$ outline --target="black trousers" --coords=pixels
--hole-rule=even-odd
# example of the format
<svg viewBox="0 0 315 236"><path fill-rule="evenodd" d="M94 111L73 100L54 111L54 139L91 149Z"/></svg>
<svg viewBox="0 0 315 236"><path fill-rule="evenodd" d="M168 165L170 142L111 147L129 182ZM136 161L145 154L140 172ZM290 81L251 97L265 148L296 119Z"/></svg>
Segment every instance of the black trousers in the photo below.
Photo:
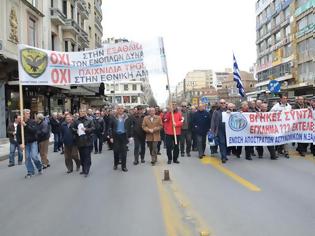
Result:
<svg viewBox="0 0 315 236"><path fill-rule="evenodd" d="M87 146L83 147L79 147L80 160L82 168L83 173L88 174L90 170L91 162L91 148L90 146Z"/></svg>
<svg viewBox="0 0 315 236"><path fill-rule="evenodd" d="M275 158L276 157L276 153L275 148L274 146L267 146L268 152L269 150L270 156L271 158ZM264 149L263 146L257 146L256 148L258 155L258 156L263 157L263 153Z"/></svg>
<svg viewBox="0 0 315 236"><path fill-rule="evenodd" d="M205 152L206 144L206 134L202 135L197 134L197 145L198 153L199 157L203 156Z"/></svg>
<svg viewBox="0 0 315 236"><path fill-rule="evenodd" d="M251 157L251 152L252 154L253 147L249 146L245 146L245 157L247 158ZM241 156L242 152L242 146L238 146L236 149L236 155Z"/></svg>
<svg viewBox="0 0 315 236"><path fill-rule="evenodd" d="M297 145L297 149L296 150L301 153L306 153L307 151L307 149L308 143L298 143Z"/></svg>
<svg viewBox="0 0 315 236"><path fill-rule="evenodd" d="M142 161L143 159L144 161L145 155L146 144L145 141L145 137L140 137L134 136L134 158L135 162L138 162L139 160L139 154Z"/></svg>
<svg viewBox="0 0 315 236"><path fill-rule="evenodd" d="M185 152L185 143L186 145L186 153L189 154L191 150L192 142L192 136L191 131L187 130L183 130L181 131L180 140L180 151L183 155Z"/></svg>
<svg viewBox="0 0 315 236"><path fill-rule="evenodd" d="M174 135L167 135L166 133L165 139L167 152L167 156L169 161L176 161L178 160L179 152L179 139L180 135L176 136L177 138L177 145L175 145L175 142Z"/></svg>
<svg viewBox="0 0 315 236"><path fill-rule="evenodd" d="M118 166L119 162L120 160L122 164L122 168L126 168L127 151L127 147L128 139L125 133L121 134L115 134L113 137L113 143L114 161L114 166Z"/></svg>
<svg viewBox="0 0 315 236"><path fill-rule="evenodd" d="M103 140L104 136L103 138L103 134L95 134L94 139L94 146L95 152L102 152Z"/></svg>

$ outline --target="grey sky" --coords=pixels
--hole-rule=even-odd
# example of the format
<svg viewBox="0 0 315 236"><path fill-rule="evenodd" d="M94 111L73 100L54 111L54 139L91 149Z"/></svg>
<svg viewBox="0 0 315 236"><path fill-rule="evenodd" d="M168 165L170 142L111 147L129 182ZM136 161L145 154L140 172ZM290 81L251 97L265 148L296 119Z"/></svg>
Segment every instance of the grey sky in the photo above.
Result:
<svg viewBox="0 0 315 236"><path fill-rule="evenodd" d="M127 38L131 40L145 40L159 36L163 36L165 46L170 78L172 87L185 77L187 72L194 69L212 69L217 71L232 66L232 53L234 52L241 70L247 70L252 66L256 59L255 37L256 33L255 28L255 1L251 0L216 0L154 0L103 0L103 16L104 38L112 37L121 38L119 37ZM153 90L158 90L158 84L153 83ZM160 101L165 96L161 94L156 98Z"/></svg>

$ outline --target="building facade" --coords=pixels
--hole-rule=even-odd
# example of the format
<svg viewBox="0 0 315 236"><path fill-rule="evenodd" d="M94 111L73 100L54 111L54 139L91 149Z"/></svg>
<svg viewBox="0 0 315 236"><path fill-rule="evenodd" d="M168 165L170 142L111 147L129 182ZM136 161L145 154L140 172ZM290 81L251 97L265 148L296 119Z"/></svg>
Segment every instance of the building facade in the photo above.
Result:
<svg viewBox="0 0 315 236"><path fill-rule="evenodd" d="M79 0L51 0L47 1L33 0L0 0L1 5L0 12L1 23L0 24L0 133L0 138L6 137L6 127L9 121L19 109L18 66L17 62L18 58L18 50L17 46L19 43L45 49L63 51L77 51L90 49L101 46L102 28L98 27L99 23L93 22L97 19L102 20L100 8L103 1ZM40 112L48 114L54 111L73 110L74 104L77 110L80 105L80 97L73 95L71 87L61 86L23 86L24 100L24 107L31 109L32 114ZM85 96L84 92L81 96Z"/></svg>
<svg viewBox="0 0 315 236"><path fill-rule="evenodd" d="M217 72L214 73L214 87L217 89L221 89L222 87L222 85L223 81L227 80L228 76L231 74L232 74L232 69L227 68L223 71Z"/></svg>
<svg viewBox="0 0 315 236"><path fill-rule="evenodd" d="M315 75L314 60L314 0L258 0L256 3L256 25L257 41L256 40L257 49L256 76L258 80L257 86L257 95L268 92L267 86L270 80L278 80L281 84L281 91L287 91L289 96L306 95L310 95L314 94Z"/></svg>
<svg viewBox="0 0 315 236"><path fill-rule="evenodd" d="M233 74L230 74L227 78L227 79L222 82L222 88L217 90L219 99L224 99L228 101L237 104L238 106L242 98L239 94L238 88L236 87L236 83L233 78ZM240 74L241 78L244 88L246 94L254 92L257 82L255 79L253 74L249 72L244 71L240 71Z"/></svg>

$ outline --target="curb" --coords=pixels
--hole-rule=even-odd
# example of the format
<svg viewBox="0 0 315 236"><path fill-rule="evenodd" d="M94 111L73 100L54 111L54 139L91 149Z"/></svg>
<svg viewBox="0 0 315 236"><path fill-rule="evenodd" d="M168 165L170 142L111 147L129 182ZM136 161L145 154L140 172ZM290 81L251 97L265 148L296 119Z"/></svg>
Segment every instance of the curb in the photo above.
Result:
<svg viewBox="0 0 315 236"><path fill-rule="evenodd" d="M2 156L0 156L0 161L4 161L8 159L9 158L9 154ZM51 142L50 141L49 146L53 144L55 142ZM16 156L17 156L17 155L16 154Z"/></svg>

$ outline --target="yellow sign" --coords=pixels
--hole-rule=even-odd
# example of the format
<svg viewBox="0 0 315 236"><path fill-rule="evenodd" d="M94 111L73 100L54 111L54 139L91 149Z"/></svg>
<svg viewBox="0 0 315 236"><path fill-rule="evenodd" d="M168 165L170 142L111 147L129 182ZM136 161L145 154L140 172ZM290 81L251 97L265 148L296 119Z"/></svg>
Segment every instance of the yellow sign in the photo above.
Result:
<svg viewBox="0 0 315 236"><path fill-rule="evenodd" d="M47 67L48 62L48 58L46 53L42 51L36 49L30 48L26 48L22 50L21 51L21 58L22 66L25 72L29 75L34 78L37 78L42 75L45 71Z"/></svg>
<svg viewBox="0 0 315 236"><path fill-rule="evenodd" d="M197 106L198 106L199 102L199 98L198 97L194 97L193 99L192 97L192 105Z"/></svg>

